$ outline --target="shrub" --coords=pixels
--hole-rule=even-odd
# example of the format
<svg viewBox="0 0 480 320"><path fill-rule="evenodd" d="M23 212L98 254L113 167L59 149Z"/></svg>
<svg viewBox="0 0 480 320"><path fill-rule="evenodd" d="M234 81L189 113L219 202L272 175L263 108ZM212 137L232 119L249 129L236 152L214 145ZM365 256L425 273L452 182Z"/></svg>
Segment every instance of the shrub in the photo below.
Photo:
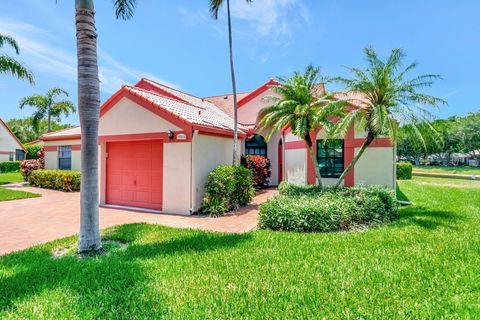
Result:
<svg viewBox="0 0 480 320"><path fill-rule="evenodd" d="M26 145L25 148L27 151L25 159L27 160L34 159L38 159L39 157L39 153L43 148L43 146L39 145Z"/></svg>
<svg viewBox="0 0 480 320"><path fill-rule="evenodd" d="M37 159L34 159L24 160L21 162L20 171L25 181L28 181L29 176L31 172L35 170L44 169L44 159L45 155L44 150L42 147L37 153Z"/></svg>
<svg viewBox="0 0 480 320"><path fill-rule="evenodd" d="M0 173L15 172L19 172L20 168L20 161L6 161L4 162L0 162Z"/></svg>
<svg viewBox="0 0 480 320"><path fill-rule="evenodd" d="M260 206L259 227L263 229L305 232L327 232L348 230L361 226L378 224L393 221L398 215L398 207L394 192L383 187L376 186L334 189L334 188L321 189L309 186L301 187L282 182L280 195L269 200Z"/></svg>
<svg viewBox="0 0 480 320"><path fill-rule="evenodd" d="M77 171L65 170L36 170L31 172L28 178L29 183L34 186L45 188L68 191L80 191L80 183L81 173Z"/></svg>
<svg viewBox="0 0 480 320"><path fill-rule="evenodd" d="M253 174L253 184L256 189L261 189L266 187L269 181L271 174L271 164L269 159L263 156L257 155L248 155L246 156L242 156L241 161L242 165L247 168L251 170Z"/></svg>
<svg viewBox="0 0 480 320"><path fill-rule="evenodd" d="M398 162L396 165L396 169L397 179L402 180L407 180L412 179L412 173L413 167L411 163L409 162Z"/></svg>
<svg viewBox="0 0 480 320"><path fill-rule="evenodd" d="M227 212L249 203L254 196L253 179L252 171L246 168L229 165L221 165L214 169L208 176L205 186L205 194L201 211L214 216L222 215Z"/></svg>

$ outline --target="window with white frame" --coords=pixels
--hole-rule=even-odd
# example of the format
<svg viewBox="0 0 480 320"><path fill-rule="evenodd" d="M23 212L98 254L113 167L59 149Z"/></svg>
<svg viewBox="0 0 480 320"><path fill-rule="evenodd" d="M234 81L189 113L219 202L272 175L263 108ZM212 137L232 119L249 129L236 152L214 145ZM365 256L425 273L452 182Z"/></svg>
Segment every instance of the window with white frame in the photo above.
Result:
<svg viewBox="0 0 480 320"><path fill-rule="evenodd" d="M58 162L58 168L61 170L71 170L71 146L59 146L58 153L59 157Z"/></svg>

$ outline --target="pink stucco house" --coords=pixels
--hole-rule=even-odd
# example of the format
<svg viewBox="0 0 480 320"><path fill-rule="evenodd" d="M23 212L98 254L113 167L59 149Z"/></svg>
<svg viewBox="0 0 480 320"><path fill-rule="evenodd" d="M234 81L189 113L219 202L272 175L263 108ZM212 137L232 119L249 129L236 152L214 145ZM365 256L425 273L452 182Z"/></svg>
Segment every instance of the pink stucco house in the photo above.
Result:
<svg viewBox="0 0 480 320"><path fill-rule="evenodd" d="M199 209L202 201L204 184L208 173L220 164L231 163L233 140L232 120L233 100L231 94L200 98L147 79L143 79L133 86L123 86L104 103L101 108L99 131L100 203L106 206L130 207L161 212L181 214L191 214ZM308 156L304 143L286 129L273 135L269 141L264 140L261 132L257 132L255 125L258 111L270 103L266 97L277 94L270 88L276 81L271 80L251 92L239 93L238 99L239 135L242 154L260 154L268 157L272 164L271 185L276 185L283 180L301 184L316 183L312 162ZM388 139L377 139L345 180L345 185L364 184L377 184L395 188L395 150ZM317 141L316 152L326 184L333 184L343 170L353 158L355 150L362 144L365 134L352 129L344 139L334 140L325 145L320 142L325 136L324 131L312 132L312 137ZM45 146L46 168L80 170L81 131L78 127L46 134L41 139Z"/></svg>
<svg viewBox="0 0 480 320"><path fill-rule="evenodd" d="M12 132L2 119L0 119L0 162L7 161L11 161L24 160L26 151L22 143L18 139Z"/></svg>

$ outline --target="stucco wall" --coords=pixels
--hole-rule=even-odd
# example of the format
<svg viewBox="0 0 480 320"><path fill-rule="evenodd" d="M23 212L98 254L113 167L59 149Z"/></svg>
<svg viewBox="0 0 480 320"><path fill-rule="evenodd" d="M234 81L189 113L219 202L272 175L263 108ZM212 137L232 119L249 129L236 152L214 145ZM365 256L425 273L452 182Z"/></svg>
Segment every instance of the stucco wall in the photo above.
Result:
<svg viewBox="0 0 480 320"><path fill-rule="evenodd" d="M192 185L193 203L193 208L195 212L200 208L204 194L204 187L208 174L219 165L224 164L231 164L232 162L233 139L228 137L223 137L199 134L196 134L193 139L193 181Z"/></svg>
<svg viewBox="0 0 480 320"><path fill-rule="evenodd" d="M21 149L21 147L18 143L11 135L7 129L0 123L0 161L9 161L9 153L11 152L15 153L16 149ZM14 156L14 161L15 159L15 154Z"/></svg>
<svg viewBox="0 0 480 320"><path fill-rule="evenodd" d="M355 167L354 178L355 184L364 185L383 185L391 188L395 188L395 155L394 148L390 147L379 147L375 148L367 148L362 157L360 158ZM359 148L355 148L355 153L359 152Z"/></svg>
<svg viewBox="0 0 480 320"><path fill-rule="evenodd" d="M45 146L47 150L45 153L45 169L58 169L58 152L59 146L73 146L71 154L72 158L71 167L72 165L72 170L81 171L81 150L73 150L77 147L81 145L81 140L77 139L75 140L67 140L49 141L45 141ZM53 151L48 151L48 147L52 146L54 146L58 149Z"/></svg>
<svg viewBox="0 0 480 320"><path fill-rule="evenodd" d="M99 136L109 135L132 134L144 133L167 132L170 130L179 131L178 127L161 118L130 100L126 98L123 98L109 111L101 117L99 128Z"/></svg>
<svg viewBox="0 0 480 320"><path fill-rule="evenodd" d="M307 182L307 167L306 156L307 154L306 149L286 149L285 152L284 171L285 169L285 180L291 183L302 185L305 185Z"/></svg>
<svg viewBox="0 0 480 320"><path fill-rule="evenodd" d="M270 99L266 99L266 97L271 96L277 96L279 95L270 89L260 95L256 97L242 106L238 110L238 118L240 123L247 124L255 124L257 117L258 113L263 107L271 105L276 103Z"/></svg>

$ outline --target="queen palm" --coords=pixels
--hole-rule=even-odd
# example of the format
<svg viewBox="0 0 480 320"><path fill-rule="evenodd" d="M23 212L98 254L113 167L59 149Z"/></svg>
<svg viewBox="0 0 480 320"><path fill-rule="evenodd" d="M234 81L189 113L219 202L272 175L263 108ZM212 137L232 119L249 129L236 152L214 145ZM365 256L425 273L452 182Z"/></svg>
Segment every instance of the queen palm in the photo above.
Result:
<svg viewBox="0 0 480 320"><path fill-rule="evenodd" d="M319 69L310 65L306 69L304 73L296 71L292 77L288 78L279 77L278 80L281 84L270 87L281 96L279 97L269 97L266 99L273 99L276 104L264 108L259 112L258 123L260 130L267 132L266 137L267 141L275 132L278 132L287 127L289 127L292 133L300 138L305 142L315 169L315 173L318 185L322 188L322 181L320 169L317 160L311 135L316 129L324 128L328 132L332 127L332 120L337 117L343 117L346 101L334 100L332 95L325 93L324 90L318 90L319 75L320 73Z"/></svg>
<svg viewBox="0 0 480 320"><path fill-rule="evenodd" d="M423 134L426 128L434 130L429 122L432 116L425 106L436 106L447 103L444 100L418 91L433 85L435 80L439 79L440 75L432 74L419 75L407 79L408 74L417 67L417 63L412 63L405 67L401 67L406 54L402 49L392 49L390 55L386 60L380 59L373 48L369 47L363 50L369 67L363 69L347 67L351 74L352 78L339 77L332 79L343 84L347 90L362 94L361 101L356 101L361 106L347 114L337 125L336 129L331 133L344 135L353 123L357 128L366 132L366 138L353 160L344 171L337 182L336 187L340 185L348 172L352 169L364 153L367 147L377 138L383 136L389 137L395 143L398 135L399 125L409 125L410 133L416 136L420 141L424 141Z"/></svg>
<svg viewBox="0 0 480 320"><path fill-rule="evenodd" d="M26 106L31 106L36 108L32 118L32 124L35 129L38 130L40 120L45 119L47 120L47 132L51 132L51 126L52 120L60 121L59 120L61 116L69 116L70 114L75 112L75 108L74 103L68 100L56 100L56 98L62 95L67 97L69 96L68 92L61 88L55 87L48 90L46 94L44 95L35 94L21 99L20 104L20 109L22 109Z"/></svg>
<svg viewBox="0 0 480 320"><path fill-rule="evenodd" d="M222 6L224 2L226 2L227 12L228 30L229 48L229 52L230 70L232 86L233 96L233 116L234 120L233 145L233 165L239 165L238 138L238 120L237 101L236 84L234 67L233 56L232 32L231 19L230 4L230 0L210 0L210 11L212 15L215 19L219 19L218 18L219 11ZM251 3L253 0L246 0L247 3Z"/></svg>
<svg viewBox="0 0 480 320"><path fill-rule="evenodd" d="M102 250L99 228L98 201L98 132L100 101L99 76L97 58L97 35L94 16L94 0L75 0L76 17L75 21L76 29L77 51L78 104L81 132L82 130L81 163L81 194L80 233L78 247L78 252L98 252ZM114 0L114 7L117 18L128 19L132 17L136 4L136 0Z"/></svg>
<svg viewBox="0 0 480 320"><path fill-rule="evenodd" d="M0 54L0 74L8 74L23 80L28 80L32 85L34 82L34 77L32 72L26 67L19 62L13 58L9 56L4 54ZM20 50L18 45L15 39L7 35L0 34L0 48L4 48L4 45L9 45L14 51L18 55Z"/></svg>

